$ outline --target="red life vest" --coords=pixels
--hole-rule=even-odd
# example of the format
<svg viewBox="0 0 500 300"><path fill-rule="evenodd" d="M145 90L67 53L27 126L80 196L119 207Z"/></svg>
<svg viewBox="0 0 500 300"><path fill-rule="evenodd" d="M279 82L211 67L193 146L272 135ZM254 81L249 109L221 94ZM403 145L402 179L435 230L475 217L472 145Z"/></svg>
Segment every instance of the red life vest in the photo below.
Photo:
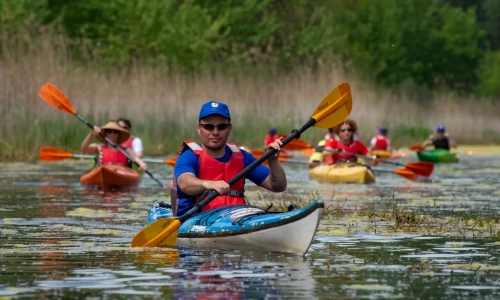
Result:
<svg viewBox="0 0 500 300"><path fill-rule="evenodd" d="M325 143L324 148L326 150L338 149L337 145L338 141L334 139L330 139ZM323 162L327 164L335 164L337 153L333 153L333 154L327 156L323 158Z"/></svg>
<svg viewBox="0 0 500 300"><path fill-rule="evenodd" d="M207 153L203 149L199 144L189 141L184 141L183 147L187 147L193 151L199 158L199 179L208 180L223 180L227 182L244 169L244 161L243 156L239 148L233 144L226 144L232 152L230 160L228 162L224 163L218 161ZM230 195L222 195L217 197L205 206L203 207L203 211L225 206L242 204L246 204L245 198L243 197L245 178L242 178L233 185L231 187ZM201 195L196 197L197 202L201 201Z"/></svg>
<svg viewBox="0 0 500 300"><path fill-rule="evenodd" d="M374 149L383 150L387 150L388 144L388 138L384 136L377 135L375 138L375 145Z"/></svg>
<svg viewBox="0 0 500 300"><path fill-rule="evenodd" d="M265 146L267 146L272 143L277 139L280 137L279 134L272 135L272 136L268 134L267 134L265 138Z"/></svg>
<svg viewBox="0 0 500 300"><path fill-rule="evenodd" d="M127 157L119 151L117 150L112 150L107 147L108 146L101 145L100 161L100 165L113 164L117 164L121 165L126 166L127 162Z"/></svg>
<svg viewBox="0 0 500 300"><path fill-rule="evenodd" d="M128 148L132 148L132 143L134 138L135 138L134 136L130 136L126 141L120 144L121 147L125 149Z"/></svg>
<svg viewBox="0 0 500 300"><path fill-rule="evenodd" d="M365 155L369 152L365 145L364 145L360 142L356 140L349 145L346 145L341 142L337 142L337 148L342 150L343 148L344 152L358 154ZM336 159L339 160L357 161L357 157L356 156L339 153Z"/></svg>

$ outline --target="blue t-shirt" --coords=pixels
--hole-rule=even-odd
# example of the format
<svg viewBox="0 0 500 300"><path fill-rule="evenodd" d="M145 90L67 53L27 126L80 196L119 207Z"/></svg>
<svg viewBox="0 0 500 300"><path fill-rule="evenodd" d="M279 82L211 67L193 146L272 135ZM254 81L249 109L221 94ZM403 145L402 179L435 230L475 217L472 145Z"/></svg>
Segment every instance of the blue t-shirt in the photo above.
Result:
<svg viewBox="0 0 500 300"><path fill-rule="evenodd" d="M199 160L195 153L192 150L188 149L179 156L174 167L174 175L177 182L179 175L187 172L194 174L197 178L199 175L199 166L200 168ZM268 167L260 165L246 175L246 179L248 179L258 186L260 186L264 180L268 177L270 172ZM195 203L195 197L186 194L181 191L177 185L177 191L178 199L182 199L182 201L178 201L178 215L180 216L187 212ZM243 156L244 164L245 168L256 160L250 153L244 150L240 150ZM226 144L225 149L225 155L220 158L216 158L217 161L224 163L228 162L231 158L232 152Z"/></svg>

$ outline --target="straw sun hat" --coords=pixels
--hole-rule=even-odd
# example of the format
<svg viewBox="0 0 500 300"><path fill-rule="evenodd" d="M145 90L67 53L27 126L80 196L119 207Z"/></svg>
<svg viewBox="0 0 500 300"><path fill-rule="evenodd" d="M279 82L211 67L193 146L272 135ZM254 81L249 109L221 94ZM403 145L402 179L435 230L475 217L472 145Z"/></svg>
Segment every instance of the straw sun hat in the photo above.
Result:
<svg viewBox="0 0 500 300"><path fill-rule="evenodd" d="M101 132L105 137L105 130L108 129L116 130L120 131L119 138L118 136L117 144L120 144L124 142L128 139L130 135L128 131L120 127L117 122L113 121L110 121L101 127ZM105 139L104 139L99 135L95 137L97 138L97 140L103 143L106 143Z"/></svg>

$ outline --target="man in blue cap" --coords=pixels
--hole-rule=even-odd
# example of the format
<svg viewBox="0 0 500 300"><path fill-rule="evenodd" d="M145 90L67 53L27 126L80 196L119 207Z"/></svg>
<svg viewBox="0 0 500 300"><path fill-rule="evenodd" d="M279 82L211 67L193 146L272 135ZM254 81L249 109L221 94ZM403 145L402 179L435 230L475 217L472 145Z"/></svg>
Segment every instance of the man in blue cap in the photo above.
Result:
<svg viewBox="0 0 500 300"><path fill-rule="evenodd" d="M442 125L438 125L436 129L436 135L430 135L428 139L427 140L423 142L422 146L425 148L429 146L434 145L435 149L444 149L450 151L451 147L456 148L457 146L456 142L450 138L449 134L446 131L444 126Z"/></svg>
<svg viewBox="0 0 500 300"><path fill-rule="evenodd" d="M199 115L197 129L198 134L201 140L201 144L189 141L184 141L174 169L174 183L177 194L177 205L173 205L175 215L181 216L191 209L196 202L202 200L213 190L221 194L202 209L207 210L228 205L245 204L244 191L245 178L230 186L227 182L246 167L256 160L251 154L233 144L226 143L232 131L231 117L227 104L211 101L202 105ZM260 165L250 172L246 177L257 185L274 192L282 192L286 189L287 183L285 173L278 160L279 151L267 160L269 167ZM281 150L282 143L281 139L276 139L273 143L269 144L267 149Z"/></svg>

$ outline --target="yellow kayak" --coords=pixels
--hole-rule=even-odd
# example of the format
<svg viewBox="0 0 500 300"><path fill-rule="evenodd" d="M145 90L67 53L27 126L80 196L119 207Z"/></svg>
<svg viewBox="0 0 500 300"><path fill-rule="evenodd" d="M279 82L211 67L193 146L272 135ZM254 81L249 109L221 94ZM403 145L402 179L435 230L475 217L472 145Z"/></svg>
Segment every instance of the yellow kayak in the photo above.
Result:
<svg viewBox="0 0 500 300"><path fill-rule="evenodd" d="M370 183L375 181L375 176L373 172L365 166L357 164L353 164L343 163L345 164L325 165L323 164L309 170L309 179L314 180L332 183Z"/></svg>
<svg viewBox="0 0 500 300"><path fill-rule="evenodd" d="M387 159L391 158L392 154L390 151L384 150L377 150L379 149L370 151L370 155L374 155L381 159Z"/></svg>
<svg viewBox="0 0 500 300"><path fill-rule="evenodd" d="M409 156L409 154L404 153L397 151L398 152L393 152L385 150L376 150L378 149L370 151L370 155L374 155L378 157L380 159L395 159Z"/></svg>
<svg viewBox="0 0 500 300"><path fill-rule="evenodd" d="M323 160L323 153L322 155L323 148L326 142L327 141L323 140L316 145L318 146L315 152L310 156L309 163L322 162Z"/></svg>

